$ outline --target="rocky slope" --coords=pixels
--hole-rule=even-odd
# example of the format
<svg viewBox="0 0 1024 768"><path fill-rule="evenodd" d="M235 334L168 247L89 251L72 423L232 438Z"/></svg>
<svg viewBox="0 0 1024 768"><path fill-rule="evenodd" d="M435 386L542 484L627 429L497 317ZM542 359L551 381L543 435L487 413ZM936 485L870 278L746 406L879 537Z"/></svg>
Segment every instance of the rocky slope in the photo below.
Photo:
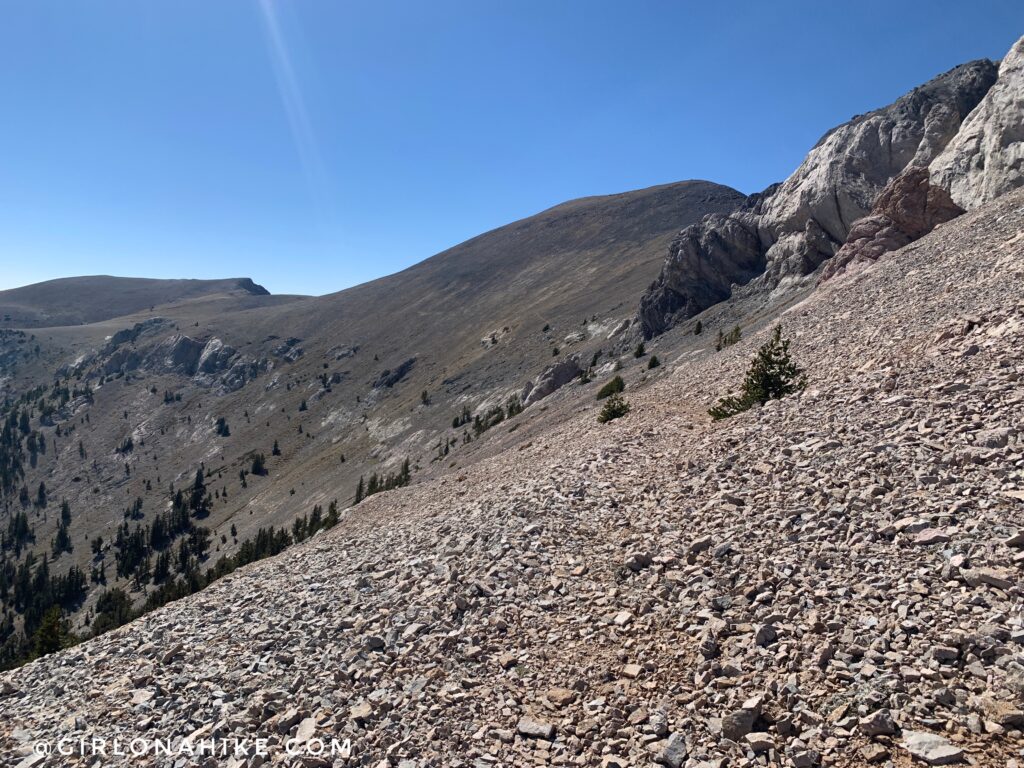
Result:
<svg viewBox="0 0 1024 768"><path fill-rule="evenodd" d="M748 199L738 211L725 216L712 216L684 230L670 248L660 276L642 298L638 314L643 335L648 339L732 295L734 286L744 286L747 292L769 293L798 287L845 243L852 223L868 215L877 196L891 179L908 166L927 166L957 133L962 121L979 103L996 81L997 66L988 60L964 64L911 91L887 107L859 116L827 133L810 152L802 164L786 181Z"/></svg>
<svg viewBox="0 0 1024 768"><path fill-rule="evenodd" d="M176 554L171 582L208 569L255 541L267 527L291 532L293 521L314 511L353 503L360 480L397 473L406 461L416 479L452 468L473 455L486 430L518 406L511 401L552 362L573 358L587 368L602 348L607 354L681 221L696 221L708 213L733 209L743 195L721 185L694 181L572 201L475 238L397 274L321 298L214 294L173 301L86 325L4 332L0 337L0 603L0 667L24 655L27 641L44 613L19 587L29 571L61 578L78 568L86 583L63 603L76 632L89 631L98 597L108 588L123 587L137 608L166 585L166 552ZM193 507L170 541L149 545L180 490ZM50 285L20 289L21 297L54 291ZM201 470L207 502L191 490ZM552 418L542 403L529 420ZM555 388L550 381L537 389L532 401ZM143 296L127 289L125 302ZM615 364L606 353L599 365ZM262 474L251 471L261 458Z"/></svg>
<svg viewBox="0 0 1024 768"><path fill-rule="evenodd" d="M804 393L721 423L710 423L704 411L743 371L766 330L716 354L706 350L671 361L655 384L627 393L634 408L626 418L599 427L591 403L567 423L527 437L505 430L500 454L458 472L370 499L348 512L337 527L280 557L247 567L206 590L105 635L0 677L0 743L6 765L177 764L174 758L31 757L31 743L71 735L172 740L176 748L208 739L266 736L271 765L460 766L537 765L667 766L933 764L1013 765L1024 744L1024 622L1020 613L1024 496L1024 371L1019 352L1024 341L1024 191L957 218L854 275L830 281L781 319L811 383ZM308 755L331 737L351 739L352 758ZM191 764L257 766L264 757L201 758Z"/></svg>

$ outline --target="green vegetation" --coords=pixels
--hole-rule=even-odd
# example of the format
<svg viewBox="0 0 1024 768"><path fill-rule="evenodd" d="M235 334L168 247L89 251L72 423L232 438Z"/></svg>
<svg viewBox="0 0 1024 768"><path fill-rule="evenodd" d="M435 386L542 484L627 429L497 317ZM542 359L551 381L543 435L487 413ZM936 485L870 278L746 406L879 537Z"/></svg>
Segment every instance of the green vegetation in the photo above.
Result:
<svg viewBox="0 0 1024 768"><path fill-rule="evenodd" d="M630 409L630 405L617 393L609 396L597 418L599 423L606 423L626 415Z"/></svg>
<svg viewBox="0 0 1024 768"><path fill-rule="evenodd" d="M642 357L646 354L645 344L641 341L636 347L634 351L634 357L638 359Z"/></svg>
<svg viewBox="0 0 1024 768"><path fill-rule="evenodd" d="M625 383L621 376L617 375L602 386L597 393L596 399L601 400L617 394L623 392L625 388Z"/></svg>
<svg viewBox="0 0 1024 768"><path fill-rule="evenodd" d="M647 369L650 370L657 368L661 365L660 361L656 355L652 355L648 362Z"/></svg>
<svg viewBox="0 0 1024 768"><path fill-rule="evenodd" d="M355 503L357 504L365 498L377 493L408 485L411 478L411 472L408 457L403 462L399 472L385 475L378 475L375 471L370 477L368 481L364 483L364 478L360 476L355 495Z"/></svg>
<svg viewBox="0 0 1024 768"><path fill-rule="evenodd" d="M806 378L802 370L792 360L789 354L789 339L782 339L782 327L778 324L773 330L771 338L760 348L745 377L739 396L730 396L722 398L717 405L709 410L709 414L716 420L727 418L747 410L756 405L762 405L771 399L779 399L804 389L806 385Z"/></svg>
<svg viewBox="0 0 1024 768"><path fill-rule="evenodd" d="M725 334L720 329L716 341L716 351L719 351L738 342L742 336L742 332L740 326L735 326L732 330Z"/></svg>

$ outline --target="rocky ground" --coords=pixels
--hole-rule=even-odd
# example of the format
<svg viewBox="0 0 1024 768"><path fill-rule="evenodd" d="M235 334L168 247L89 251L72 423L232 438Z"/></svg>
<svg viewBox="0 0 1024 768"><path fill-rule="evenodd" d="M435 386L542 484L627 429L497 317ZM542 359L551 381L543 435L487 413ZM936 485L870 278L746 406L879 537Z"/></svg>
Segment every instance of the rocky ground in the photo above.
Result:
<svg viewBox="0 0 1024 768"><path fill-rule="evenodd" d="M449 476L371 498L352 510L337 528L123 628L0 676L0 765L107 765L634 766L834 766L962 763L1006 767L1024 763L1024 622L1020 576L1024 560L1024 294L1024 193L1015 193L949 223L856 275L832 280L781 318L810 382L805 393L724 422L710 423L705 408L739 379L764 333L699 362L666 361L668 373L646 389L626 393L633 412L608 426L595 423L596 403L572 421ZM33 742L85 736L169 739L178 747L211 739L266 737L269 756L33 756ZM331 738L351 740L351 757L286 754Z"/></svg>

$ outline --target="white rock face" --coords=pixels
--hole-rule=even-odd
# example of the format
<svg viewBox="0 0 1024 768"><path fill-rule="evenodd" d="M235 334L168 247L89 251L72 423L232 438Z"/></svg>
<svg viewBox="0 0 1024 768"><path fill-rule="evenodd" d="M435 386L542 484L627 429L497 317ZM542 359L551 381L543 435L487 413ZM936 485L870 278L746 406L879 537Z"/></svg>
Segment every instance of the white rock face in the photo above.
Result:
<svg viewBox="0 0 1024 768"><path fill-rule="evenodd" d="M974 209L995 198L1024 184L1024 36L1011 49L1001 63L997 82L965 120L957 134L930 166L932 183L947 189L956 203L967 210Z"/></svg>

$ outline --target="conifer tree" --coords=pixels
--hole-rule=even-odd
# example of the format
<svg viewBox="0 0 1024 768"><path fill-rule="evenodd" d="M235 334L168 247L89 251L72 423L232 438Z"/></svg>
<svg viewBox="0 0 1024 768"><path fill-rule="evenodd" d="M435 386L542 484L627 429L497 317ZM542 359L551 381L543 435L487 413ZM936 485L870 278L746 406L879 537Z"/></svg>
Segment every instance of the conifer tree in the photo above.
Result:
<svg viewBox="0 0 1024 768"><path fill-rule="evenodd" d="M773 330L772 336L759 350L746 375L739 396L728 396L721 399L717 405L709 410L709 414L716 420L727 418L747 410L756 405L762 405L771 399L779 399L804 389L806 385L806 378L802 370L792 360L789 353L789 339L782 339L782 327L778 324Z"/></svg>

